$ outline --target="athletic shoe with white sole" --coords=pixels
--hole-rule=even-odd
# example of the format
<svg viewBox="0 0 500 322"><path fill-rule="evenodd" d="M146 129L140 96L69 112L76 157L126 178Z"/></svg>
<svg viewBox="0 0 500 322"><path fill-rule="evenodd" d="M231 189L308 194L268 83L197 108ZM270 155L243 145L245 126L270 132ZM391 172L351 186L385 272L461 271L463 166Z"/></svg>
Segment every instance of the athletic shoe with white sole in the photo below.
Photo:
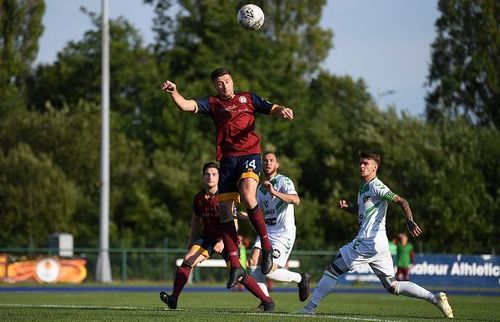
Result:
<svg viewBox="0 0 500 322"><path fill-rule="evenodd" d="M451 306L450 306L448 301L447 296L444 292L440 292L434 295L437 302L435 304L447 318L454 318L454 317Z"/></svg>
<svg viewBox="0 0 500 322"><path fill-rule="evenodd" d="M314 315L316 314L315 309L309 309L305 307L304 307L297 312L299 314L310 315Z"/></svg>

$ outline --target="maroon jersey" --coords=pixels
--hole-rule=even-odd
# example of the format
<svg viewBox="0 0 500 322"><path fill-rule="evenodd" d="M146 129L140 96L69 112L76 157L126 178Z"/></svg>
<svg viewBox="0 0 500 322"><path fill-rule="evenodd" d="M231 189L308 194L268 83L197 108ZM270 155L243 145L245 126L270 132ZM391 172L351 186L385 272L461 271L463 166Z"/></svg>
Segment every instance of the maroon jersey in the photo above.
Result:
<svg viewBox="0 0 500 322"><path fill-rule="evenodd" d="M193 201L193 210L195 215L201 217L203 222L204 229L203 236L212 238L218 241L221 237L220 225L219 206L218 201L216 195L212 196L206 193L205 189L203 189L194 196Z"/></svg>
<svg viewBox="0 0 500 322"><path fill-rule="evenodd" d="M216 157L219 161L226 157L241 156L261 153L260 146L260 139L255 130L255 113L270 114L273 104L250 92L244 92L242 93L236 93L232 99L226 100L222 99L217 96L209 96L196 100L197 106L194 113L208 114L212 119L216 128Z"/></svg>

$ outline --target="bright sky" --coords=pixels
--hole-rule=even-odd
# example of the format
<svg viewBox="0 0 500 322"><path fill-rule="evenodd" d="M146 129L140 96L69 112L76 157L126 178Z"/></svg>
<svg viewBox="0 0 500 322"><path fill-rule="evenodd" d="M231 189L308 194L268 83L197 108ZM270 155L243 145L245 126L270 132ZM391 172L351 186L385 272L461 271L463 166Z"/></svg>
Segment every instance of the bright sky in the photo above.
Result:
<svg viewBox="0 0 500 322"><path fill-rule="evenodd" d="M390 104L394 104L398 111L406 110L415 116L423 115L425 108L425 83L430 61L430 45L435 39L435 22L439 15L437 8L437 0L329 0L321 23L323 27L332 29L335 33L333 41L334 45L323 67L337 75L349 75L355 79L363 78L368 86L368 90L384 109ZM82 39L84 32L92 28L89 18L78 10L82 5L94 12L101 13L101 0L46 0L46 11L43 21L45 30L40 41L40 47L36 63L52 63L56 58L59 51L71 40L76 41ZM140 30L146 43L153 43L152 22L154 15L152 6L143 4L143 0L109 0L111 18L123 16Z"/></svg>

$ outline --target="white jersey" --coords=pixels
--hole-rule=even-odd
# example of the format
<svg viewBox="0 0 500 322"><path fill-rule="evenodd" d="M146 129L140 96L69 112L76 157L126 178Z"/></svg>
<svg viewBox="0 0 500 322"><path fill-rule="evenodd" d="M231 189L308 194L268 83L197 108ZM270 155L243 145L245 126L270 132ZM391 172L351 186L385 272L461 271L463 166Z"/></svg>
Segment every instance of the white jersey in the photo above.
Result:
<svg viewBox="0 0 500 322"><path fill-rule="evenodd" d="M274 235L286 235L295 237L296 230L294 214L294 205L285 202L278 198L273 196L266 190L264 186L259 185L257 191L257 198L259 206L263 211L267 229L270 237ZM287 194L297 194L293 182L288 177L278 174L270 180L269 180L276 191Z"/></svg>
<svg viewBox="0 0 500 322"><path fill-rule="evenodd" d="M387 201L392 201L396 195L380 180L374 177L370 182L361 184L359 188L358 197L358 220L360 227L358 234L351 244L353 248L361 255L366 256L372 256L380 252L388 251L388 240L386 232L386 214L388 205Z"/></svg>

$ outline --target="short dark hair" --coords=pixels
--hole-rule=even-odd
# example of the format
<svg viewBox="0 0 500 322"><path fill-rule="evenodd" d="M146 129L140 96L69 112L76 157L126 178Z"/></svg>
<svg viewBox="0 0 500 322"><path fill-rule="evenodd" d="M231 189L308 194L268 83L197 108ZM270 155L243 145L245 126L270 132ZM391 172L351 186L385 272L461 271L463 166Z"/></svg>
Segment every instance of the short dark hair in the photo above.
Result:
<svg viewBox="0 0 500 322"><path fill-rule="evenodd" d="M262 156L264 157L269 154L273 154L275 157L277 162L278 161L279 163L279 159L277 153L272 151L267 151L263 153Z"/></svg>
<svg viewBox="0 0 500 322"><path fill-rule="evenodd" d="M214 80L221 76L226 75L226 74L231 75L230 71L228 69L224 68L218 68L214 70L213 70L210 75L212 81L216 81Z"/></svg>
<svg viewBox="0 0 500 322"><path fill-rule="evenodd" d="M219 172L219 165L215 162L209 162L205 164L204 165L202 169L202 174L204 175L207 169L212 168L214 168L218 170Z"/></svg>
<svg viewBox="0 0 500 322"><path fill-rule="evenodd" d="M376 162L379 168L381 165L381 157L379 153L378 152L370 151L359 151L359 157L362 158L370 159Z"/></svg>

